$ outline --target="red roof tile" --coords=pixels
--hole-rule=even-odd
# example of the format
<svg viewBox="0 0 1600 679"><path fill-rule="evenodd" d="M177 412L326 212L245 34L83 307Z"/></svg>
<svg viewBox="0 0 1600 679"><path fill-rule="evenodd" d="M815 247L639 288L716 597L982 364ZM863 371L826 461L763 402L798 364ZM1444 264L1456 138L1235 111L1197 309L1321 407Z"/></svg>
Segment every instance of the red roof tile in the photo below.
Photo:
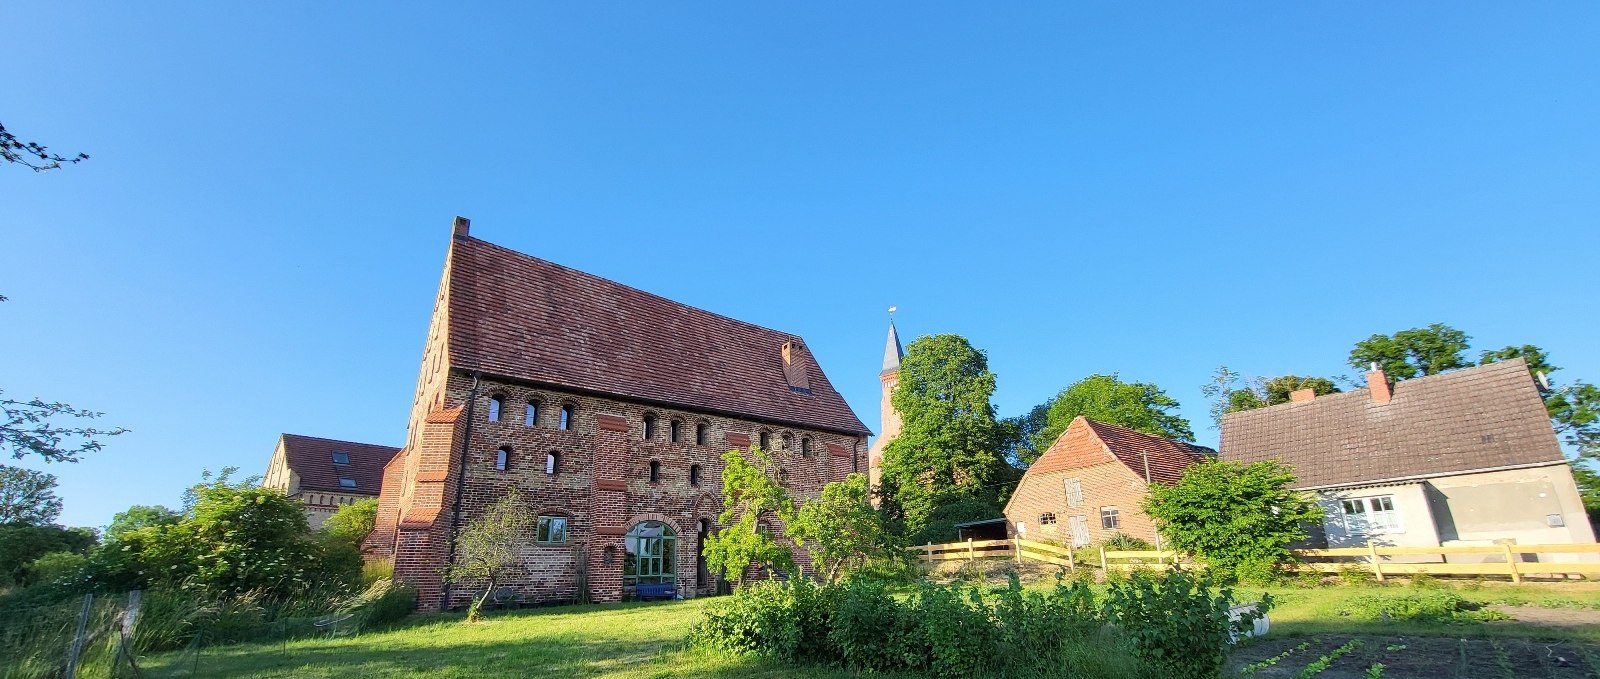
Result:
<svg viewBox="0 0 1600 679"><path fill-rule="evenodd" d="M1298 487L1319 487L1457 473L1496 467L1558 462L1564 459L1545 407L1523 359L1514 360L1397 382L1388 404L1374 403L1369 389L1319 396L1308 402L1290 403L1225 415L1222 428L1221 457L1250 463L1275 458L1294 469Z"/></svg>
<svg viewBox="0 0 1600 679"><path fill-rule="evenodd" d="M1123 427L1091 420L1080 416L1074 420L1045 453L1029 467L1028 473L1041 473L1086 467L1106 462L1109 456L1127 467L1140 477L1145 477L1145 463L1148 459L1151 482L1176 484L1186 468L1215 454L1211 449L1142 433ZM1079 440L1083 429L1087 429L1100 444L1098 449L1069 445L1071 441Z"/></svg>
<svg viewBox="0 0 1600 679"><path fill-rule="evenodd" d="M281 439L289 468L298 475L300 489L353 494L368 494L376 496L380 491L384 466L399 452L398 448L289 434L283 434ZM335 452L346 453L350 462L346 465L335 465L333 456ZM342 487L340 477L354 479L356 488Z"/></svg>
<svg viewBox="0 0 1600 679"><path fill-rule="evenodd" d="M463 235L455 239L449 266L449 340L451 365L457 368L568 388L594 391L625 398L858 435L870 434L802 345L797 352L806 361L811 394L795 393L785 376L781 347L796 336L735 320Z"/></svg>

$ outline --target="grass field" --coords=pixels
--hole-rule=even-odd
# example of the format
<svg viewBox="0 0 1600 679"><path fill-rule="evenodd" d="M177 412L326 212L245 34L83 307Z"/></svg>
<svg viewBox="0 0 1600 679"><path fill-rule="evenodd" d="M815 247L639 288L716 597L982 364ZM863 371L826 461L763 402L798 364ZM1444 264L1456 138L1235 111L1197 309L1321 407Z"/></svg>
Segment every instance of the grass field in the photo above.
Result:
<svg viewBox="0 0 1600 679"><path fill-rule="evenodd" d="M143 663L153 677L259 677L263 678L410 677L480 679L486 677L806 677L810 679L856 676L848 672L827 668L798 668L684 649L684 634L702 608L715 599L678 602L587 606L493 613L482 623L467 625L454 615L417 616L390 630L349 637L220 647L148 658ZM1524 605L1553 616L1546 624L1495 622L1472 624L1429 624L1362 622L1339 616L1337 610L1353 597L1365 594L1398 596L1414 590L1405 586L1338 586L1309 589L1282 588L1240 591L1245 599L1269 590L1280 604L1272 613L1272 634L1239 648L1232 666L1235 670L1287 652L1285 659L1252 674L1261 677L1287 676L1354 637L1367 640L1319 677L1362 676L1351 672L1387 659L1396 670L1384 676L1587 676L1581 660L1600 652L1600 625L1582 624L1587 617L1600 618L1600 585L1591 583L1448 586L1467 599L1488 604ZM1547 645L1579 660L1575 670L1544 666ZM1406 674L1401 667L1474 667L1469 674ZM1300 642L1311 642L1303 652L1294 650ZM1478 674L1483 667L1501 674Z"/></svg>

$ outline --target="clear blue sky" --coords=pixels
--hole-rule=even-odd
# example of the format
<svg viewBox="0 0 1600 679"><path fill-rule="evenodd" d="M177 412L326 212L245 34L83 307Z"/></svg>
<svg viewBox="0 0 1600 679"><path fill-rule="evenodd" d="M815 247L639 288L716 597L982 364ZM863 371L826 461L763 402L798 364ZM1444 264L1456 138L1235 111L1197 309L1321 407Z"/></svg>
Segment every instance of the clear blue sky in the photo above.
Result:
<svg viewBox="0 0 1600 679"><path fill-rule="evenodd" d="M1350 345L1369 334L1446 321L1487 345L1541 343L1568 377L1600 380L1594 266L1600 247L1600 6L1593 3L1123 3L957 4L678 3L424 8L420 3L112 4L21 2L8 5L0 120L19 135L92 160L51 174L0 167L0 377L7 396L68 400L133 430L81 464L49 466L60 478L67 525L102 525L130 503L169 503L207 467L262 472L280 431L400 444L452 215L465 215L484 239L722 313L803 335L861 417L875 428L885 307L896 303L904 334L961 333L990 354L1001 415L1016 414L1096 370L1156 383L1180 400L1202 443L1216 443L1198 387L1220 363L1252 374L1343 373Z"/></svg>

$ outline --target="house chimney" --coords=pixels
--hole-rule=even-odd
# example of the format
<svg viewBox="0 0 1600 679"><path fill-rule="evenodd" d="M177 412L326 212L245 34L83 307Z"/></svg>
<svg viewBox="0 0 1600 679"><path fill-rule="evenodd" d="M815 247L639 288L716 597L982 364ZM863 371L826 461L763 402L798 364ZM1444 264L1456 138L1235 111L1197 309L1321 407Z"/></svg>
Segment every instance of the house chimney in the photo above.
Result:
<svg viewBox="0 0 1600 679"><path fill-rule="evenodd" d="M1308 402L1313 401L1316 395L1314 389L1310 388L1306 388L1292 391L1289 396L1291 402L1297 403L1302 402Z"/></svg>
<svg viewBox="0 0 1600 679"><path fill-rule="evenodd" d="M470 223L470 219L460 216L456 216L453 223L452 232L453 237L465 237L469 235Z"/></svg>
<svg viewBox="0 0 1600 679"><path fill-rule="evenodd" d="M1392 388L1385 373L1377 362L1373 362L1370 370L1367 374L1367 381L1373 402L1381 405L1389 403L1392 397Z"/></svg>

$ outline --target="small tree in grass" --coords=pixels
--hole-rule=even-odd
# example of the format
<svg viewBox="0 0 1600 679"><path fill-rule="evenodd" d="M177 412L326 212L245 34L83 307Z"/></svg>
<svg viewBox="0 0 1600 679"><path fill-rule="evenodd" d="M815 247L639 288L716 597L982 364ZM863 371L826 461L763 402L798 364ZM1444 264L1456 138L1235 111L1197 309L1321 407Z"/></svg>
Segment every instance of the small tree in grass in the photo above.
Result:
<svg viewBox="0 0 1600 679"><path fill-rule="evenodd" d="M533 520L518 492L512 489L490 506L482 516L469 523L461 532L457 539L457 560L447 568L446 580L450 582L483 581L484 590L469 606L467 622L477 622L483 604L496 588L520 563L520 549L527 537Z"/></svg>
<svg viewBox="0 0 1600 679"><path fill-rule="evenodd" d="M804 502L787 527L788 536L806 548L828 583L835 582L847 569L859 569L874 561L894 561L907 554L900 542L885 526L878 511L871 506L867 477L855 472L842 481L826 484L820 497Z"/></svg>
<svg viewBox="0 0 1600 679"><path fill-rule="evenodd" d="M1211 461L1191 466L1175 486L1153 484L1143 506L1173 549L1197 556L1224 578L1259 580L1269 578L1279 563L1289 558L1288 545L1306 537L1305 524L1322 519L1322 510L1301 493L1288 489L1295 479L1288 469L1273 460L1247 465L1231 461Z"/></svg>
<svg viewBox="0 0 1600 679"><path fill-rule="evenodd" d="M724 510L717 519L725 528L705 539L704 553L708 569L742 586L746 567L752 564L792 573L796 567L791 552L768 532L761 530L760 518L764 515L772 515L788 523L794 518L794 504L783 487L773 478L774 462L759 446L751 446L748 459L736 449L723 454Z"/></svg>

